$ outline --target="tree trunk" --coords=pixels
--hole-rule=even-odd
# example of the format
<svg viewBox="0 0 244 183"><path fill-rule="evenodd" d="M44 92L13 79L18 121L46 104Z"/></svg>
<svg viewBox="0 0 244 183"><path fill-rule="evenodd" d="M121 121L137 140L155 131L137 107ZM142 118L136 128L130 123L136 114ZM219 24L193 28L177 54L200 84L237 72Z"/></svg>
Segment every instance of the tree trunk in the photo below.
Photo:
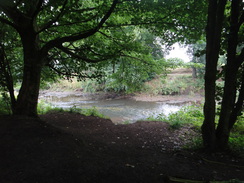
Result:
<svg viewBox="0 0 244 183"><path fill-rule="evenodd" d="M24 66L24 72L22 84L17 100L15 107L14 114L17 115L23 115L37 117L37 108L39 92L40 82L41 70L41 66L37 64L38 65L32 64ZM34 59L36 58L31 58Z"/></svg>
<svg viewBox="0 0 244 183"><path fill-rule="evenodd" d="M229 129L230 131L233 127L237 119L237 118L241 113L243 108L244 100L244 68L242 68L242 75L241 82L241 86L239 90L239 94L238 99L234 107L230 116L229 125Z"/></svg>
<svg viewBox="0 0 244 183"><path fill-rule="evenodd" d="M37 109L39 92L41 75L42 66L42 62L43 60L39 50L38 43L38 39L34 31L26 30L21 35L22 42L24 51L24 67L22 84L19 93L15 107L14 115L21 115L37 117Z"/></svg>
<svg viewBox="0 0 244 183"><path fill-rule="evenodd" d="M197 78L197 69L194 67L192 67L192 78L195 79Z"/></svg>
<svg viewBox="0 0 244 183"><path fill-rule="evenodd" d="M235 105L236 97L237 74L240 64L237 62L236 51L238 43L238 33L239 29L238 25L239 9L239 3L243 3L239 0L236 0L231 2L231 11L230 28L230 32L228 36L227 60L225 75L225 82L224 91L221 108L220 117L218 125L216 132L218 147L221 149L226 149L228 145L228 141L230 132L229 126L231 114L234 109Z"/></svg>
<svg viewBox="0 0 244 183"><path fill-rule="evenodd" d="M14 93L14 87L12 75L10 67L10 64L5 54L5 50L3 45L0 45L0 71L2 72L0 76L3 77L3 83L1 83L8 91L10 96L11 106L11 110L14 111L14 107L16 102L16 99Z"/></svg>
<svg viewBox="0 0 244 183"><path fill-rule="evenodd" d="M211 151L215 150L216 146L215 123L215 112L216 108L215 95L216 83L217 64L220 48L221 35L223 22L224 12L225 7L226 3L226 0L220 1L216 0L209 1L208 14L208 18L206 32L206 38L207 42L206 51L206 62L205 85L205 93L204 116L204 121L202 127L202 135L204 146L207 149Z"/></svg>

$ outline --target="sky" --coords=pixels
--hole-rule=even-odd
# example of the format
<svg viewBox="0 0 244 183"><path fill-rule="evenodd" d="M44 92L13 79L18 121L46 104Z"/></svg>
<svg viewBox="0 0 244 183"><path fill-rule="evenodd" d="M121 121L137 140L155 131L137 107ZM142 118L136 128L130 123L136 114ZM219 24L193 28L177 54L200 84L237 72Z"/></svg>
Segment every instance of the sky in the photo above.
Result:
<svg viewBox="0 0 244 183"><path fill-rule="evenodd" d="M183 60L184 62L188 62L190 61L190 57L187 54L187 47L180 47L178 43L176 43L171 47L175 48L171 50L167 56L166 54L166 59L173 58L179 58Z"/></svg>

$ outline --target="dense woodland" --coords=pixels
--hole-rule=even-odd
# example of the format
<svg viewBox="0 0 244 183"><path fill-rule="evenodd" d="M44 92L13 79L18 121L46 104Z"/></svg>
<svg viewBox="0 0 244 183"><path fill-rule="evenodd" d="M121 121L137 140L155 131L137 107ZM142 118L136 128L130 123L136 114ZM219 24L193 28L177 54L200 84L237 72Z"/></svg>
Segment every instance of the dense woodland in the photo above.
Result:
<svg viewBox="0 0 244 183"><path fill-rule="evenodd" d="M211 151L227 149L230 132L243 110L244 90L244 72L243 67L244 55L243 38L244 32L244 4L242 0L231 1L223 0L202 1L188 0L108 0L104 1L96 0L77 1L73 0L34 0L30 1L22 0L5 0L0 2L0 72L0 89L4 96L9 99L13 115L19 115L37 117L38 97L41 83L62 77L68 79L77 77L79 81L87 78L96 79L101 83L110 80L111 89L119 92L126 91L133 86L138 90L145 81L151 79L160 74L167 74L167 69L175 67L181 63L178 59L169 60L163 59L166 53L174 43L178 42L191 48L192 58L191 66L197 67L199 62L205 65L205 92L204 119L202 127L202 135L205 148ZM14 93L14 88L17 83L22 83L17 97ZM224 81L224 87L217 87L215 82L220 79ZM216 103L220 103L220 108L216 109ZM216 114L220 119L216 122Z"/></svg>

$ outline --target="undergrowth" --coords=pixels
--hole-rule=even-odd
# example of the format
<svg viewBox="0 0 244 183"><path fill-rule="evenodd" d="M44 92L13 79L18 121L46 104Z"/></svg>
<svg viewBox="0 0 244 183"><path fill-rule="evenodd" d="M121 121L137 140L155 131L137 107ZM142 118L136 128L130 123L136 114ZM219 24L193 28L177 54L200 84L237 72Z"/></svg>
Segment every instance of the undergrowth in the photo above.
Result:
<svg viewBox="0 0 244 183"><path fill-rule="evenodd" d="M191 94L200 93L203 91L204 83L203 79L199 78L193 79L190 73L188 73L184 75L177 75L173 76L169 74L167 77L165 74L154 76L154 78L148 81L144 81L138 88L135 84L128 86L122 86L122 83L115 83L109 80L109 79L105 82L99 82L95 80L88 79L83 81L79 81L75 79L69 80L58 80L54 84L53 82L47 83L41 88L45 90L56 91L82 91L88 93L93 93L102 91L105 92L119 92L124 91L125 93L142 92L151 95L156 95L160 94L165 95L170 95Z"/></svg>
<svg viewBox="0 0 244 183"><path fill-rule="evenodd" d="M88 108L79 108L75 106L66 109L52 106L51 104L44 101L40 100L38 104L38 114L44 114L56 112L61 112L78 113L87 116L94 116L107 119L108 117L99 112L97 108L96 107Z"/></svg>
<svg viewBox="0 0 244 183"><path fill-rule="evenodd" d="M154 117L150 117L146 120L157 121L161 121L169 123L171 128L174 129L179 129L184 125L193 125L193 127L201 133L201 126L203 122L204 118L203 109L203 105L197 105L199 106L192 105L194 106L188 106L182 107L179 111L172 113L171 113L167 116L163 114L159 114L156 118ZM244 151L244 138L243 134L244 132L244 117L240 116L237 121L232 130L230 134L229 143L229 147L232 151L237 153L243 157L244 157L243 153ZM201 148L203 143L202 139L199 135L199 137L192 137L192 141L190 145L189 143L186 148L197 149ZM218 115L216 118L216 124L218 120Z"/></svg>
<svg viewBox="0 0 244 183"><path fill-rule="evenodd" d="M167 117L166 115L162 113L155 117L150 117L146 120L154 120L168 122L173 129L177 129L181 127L185 124L191 124L195 126L196 127L200 128L201 125L203 121L204 117L202 110L202 105L198 105L200 106L188 106L182 107L179 111L172 113L170 113Z"/></svg>
<svg viewBox="0 0 244 183"><path fill-rule="evenodd" d="M10 101L8 95L7 96L6 92L2 92L1 94L0 92L0 115L8 115L12 114L11 109L11 105L9 101Z"/></svg>

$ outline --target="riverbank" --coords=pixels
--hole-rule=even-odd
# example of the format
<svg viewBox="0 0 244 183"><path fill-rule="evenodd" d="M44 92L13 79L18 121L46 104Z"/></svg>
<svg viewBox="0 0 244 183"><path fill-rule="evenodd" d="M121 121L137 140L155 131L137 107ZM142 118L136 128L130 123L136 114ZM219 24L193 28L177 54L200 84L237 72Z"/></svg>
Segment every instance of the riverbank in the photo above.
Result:
<svg viewBox="0 0 244 183"><path fill-rule="evenodd" d="M203 87L204 83L199 79L193 79L191 75L192 75L192 70L188 68L178 68L173 70L168 74L166 78L162 79L160 75L151 80L144 83L145 85L142 91L130 94L111 92L105 92L101 91L97 92L98 86L92 85L93 89L90 89L94 92L86 92L86 86L83 86L82 82L78 82L75 78L72 82L66 80L62 80L49 86L48 90L40 90L40 99L47 96L54 96L58 98L69 96L71 95L79 97L82 101L82 97L85 100L102 100L125 99L130 99L138 101L158 102L173 103L199 103L203 102L204 98L203 93Z"/></svg>
<svg viewBox="0 0 244 183"><path fill-rule="evenodd" d="M123 99L132 99L138 101L158 102L175 103L202 103L204 99L204 98L201 94L187 95L150 95L142 93L126 94L110 92L105 92L89 93L85 93L81 91L56 91L42 90L41 89L39 98L41 99L45 97L54 96L58 98L60 98L70 96L76 96L81 98L79 99L90 100L102 100Z"/></svg>
<svg viewBox="0 0 244 183"><path fill-rule="evenodd" d="M30 183L34 182L45 183L67 183L65 182L104 183L114 182L121 183L132 183L136 182L145 183L152 182L156 183L179 182L202 182L231 181L240 182L244 180L244 160L230 154L226 153L205 154L199 151L189 150L183 149L189 142L200 135L198 130L190 126L185 126L178 129L172 129L167 123L151 121L152 122L139 122L127 125L115 125L109 120L91 116L87 117L79 114L65 113L50 113L45 115L40 116L41 121L33 118L25 118L10 116L0 116L0 182L22 183L20 182Z"/></svg>
<svg viewBox="0 0 244 183"><path fill-rule="evenodd" d="M150 118L157 118L158 115L166 115L166 116L179 110L181 107L194 104L198 104L202 102L201 96L192 96L187 95L175 96L164 96L160 95L154 96L149 96L144 94L140 94L126 95L115 93L98 93L88 94L77 91L75 92L48 92L42 95L40 98L45 101L49 103L54 107L61 108L68 110L74 109L91 110L95 110L107 117L111 119L115 124L128 123L133 123L139 120L144 120Z"/></svg>

